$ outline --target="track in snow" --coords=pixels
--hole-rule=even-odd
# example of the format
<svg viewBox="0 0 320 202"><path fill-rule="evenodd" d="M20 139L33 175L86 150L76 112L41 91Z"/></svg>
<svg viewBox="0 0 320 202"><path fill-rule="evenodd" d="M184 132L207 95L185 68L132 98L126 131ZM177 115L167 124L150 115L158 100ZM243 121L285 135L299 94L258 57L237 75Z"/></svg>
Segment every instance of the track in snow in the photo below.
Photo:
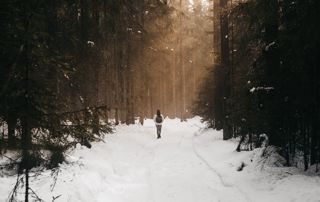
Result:
<svg viewBox="0 0 320 202"><path fill-rule="evenodd" d="M202 146L194 143L195 135L201 127L199 120L192 120L189 122L181 122L178 120L166 120L163 127L162 139L156 139L156 131L153 123L149 119L143 127L138 125L132 126L119 126L115 134L107 137L106 144L100 144L94 145L93 149L83 151L80 155L81 163L84 165L81 169L82 173L76 172L85 180L94 182L95 186L86 185L86 189L95 202L101 202L107 201L118 202L193 202L197 201L206 202L229 202L233 201L242 202L250 202L247 196L238 187L226 182L223 177L198 151ZM77 192L68 195L68 201L84 201L88 200L88 196L75 196ZM75 187L79 186L78 183L82 183L83 179L74 181ZM95 166L96 163L102 166L100 168Z"/></svg>
<svg viewBox="0 0 320 202"><path fill-rule="evenodd" d="M144 125L118 126L115 134L107 135L104 143L93 143L92 150L84 147L79 147L69 153L66 158L72 163L61 165L57 181L54 190L50 192L53 181L50 170L39 176L32 178L30 185L40 198L46 201L52 201L52 197L61 196L55 201L60 202L103 202L107 201L116 202L224 202L260 202L281 201L285 202L302 201L318 202L320 178L302 175L290 175L286 178L278 177L287 168L271 168L273 173L263 172L255 172L255 166L249 162L254 152L234 152L237 143L230 141L222 141L221 133L213 130L205 130L198 117L182 123L178 120L165 120L163 130L162 139L156 139L156 130L152 120L147 120ZM0 201L6 201L8 196L16 181L15 177L0 178ZM241 172L236 171L237 166L244 161L249 165ZM23 201L23 191L19 198Z"/></svg>
<svg viewBox="0 0 320 202"><path fill-rule="evenodd" d="M239 186L230 184L231 183L227 183L219 172L212 166L210 164L204 157L200 155L196 148L194 143L194 139L192 141L193 149L193 150L195 154L201 161L205 163L212 172L218 176L222 185L227 188L234 188L242 194L246 201L250 202L252 201L248 195L248 194L245 193ZM195 134L194 132L194 138L199 134L198 133L197 131Z"/></svg>
<svg viewBox="0 0 320 202"><path fill-rule="evenodd" d="M129 131L122 127L117 133L118 138L116 140L118 146L125 145L129 145L127 149L129 153L135 152L137 145L143 145L137 156L140 162L145 162L144 171L138 170L136 165L132 164L130 170L136 170L145 174L140 177L145 179L145 186L143 190L139 190L137 194L139 197L131 197L130 201L174 202L178 201L190 202L199 201L203 202L210 201L241 201L247 202L251 201L248 196L237 187L229 183L226 183L221 174L214 169L203 156L200 155L194 143L195 133L199 131L199 127L204 127L191 122L183 122L168 120L164 125L162 139L156 140L155 129L152 122L146 123L145 126L128 127ZM128 194L132 196L131 190L127 189L121 194L125 195ZM121 157L122 154L117 155L115 150L113 155ZM126 201L119 197L119 201ZM120 161L125 161L125 159L117 159Z"/></svg>

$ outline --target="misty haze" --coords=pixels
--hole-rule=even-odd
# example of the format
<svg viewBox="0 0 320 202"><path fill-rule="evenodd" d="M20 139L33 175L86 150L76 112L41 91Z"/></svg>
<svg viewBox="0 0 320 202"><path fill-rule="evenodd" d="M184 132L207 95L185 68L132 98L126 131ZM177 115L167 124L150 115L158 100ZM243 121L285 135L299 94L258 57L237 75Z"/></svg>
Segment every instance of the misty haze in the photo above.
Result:
<svg viewBox="0 0 320 202"><path fill-rule="evenodd" d="M41 202L290 202L320 202L320 30L320 1L313 0L89 0L1 0L0 9L0 202L30 201Z"/></svg>

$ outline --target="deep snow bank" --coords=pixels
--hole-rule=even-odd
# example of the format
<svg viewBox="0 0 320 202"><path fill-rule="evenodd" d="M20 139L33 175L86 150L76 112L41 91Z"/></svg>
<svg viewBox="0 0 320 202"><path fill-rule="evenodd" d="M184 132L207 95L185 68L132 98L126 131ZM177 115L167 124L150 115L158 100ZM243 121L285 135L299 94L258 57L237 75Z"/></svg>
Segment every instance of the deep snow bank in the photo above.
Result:
<svg viewBox="0 0 320 202"><path fill-rule="evenodd" d="M300 170L294 167L283 167L285 160L276 153L275 147L260 148L250 151L235 152L235 149L238 142L236 140L224 141L222 139L222 134L218 132L209 129L198 133L198 138L194 139L197 143L198 152L215 170L221 177L225 184L236 186L253 201L266 202L274 201L279 202L291 201L304 202L320 202L320 179L319 175L311 174ZM244 167L242 171L237 171L240 165L244 163Z"/></svg>
<svg viewBox="0 0 320 202"><path fill-rule="evenodd" d="M268 154L271 158L261 158L262 149L258 149L250 152L235 152L237 140L223 141L221 132L205 129L205 125L200 122L200 118L196 117L185 122L181 122L177 119L172 120L166 119L163 128L162 139L156 140L156 130L152 120L146 120L144 125L118 126L115 134L106 135L105 142L93 143L92 150L80 146L69 152L67 156L68 163L62 164L55 183L51 171L45 171L39 176L32 177L31 184L32 189L45 201L52 201L52 197L58 197L56 201L85 202L102 202L106 201L119 202L148 202L153 201L166 202L223 201L227 202L234 201L238 202L245 201L263 202L272 201L307 201L314 202L319 201L320 191L320 177L309 175L296 169L277 166L278 157L274 156L271 148ZM16 176L0 176L0 202L6 200L16 181ZM241 164L246 165L241 172L237 171ZM22 199L23 190L21 188L19 197Z"/></svg>

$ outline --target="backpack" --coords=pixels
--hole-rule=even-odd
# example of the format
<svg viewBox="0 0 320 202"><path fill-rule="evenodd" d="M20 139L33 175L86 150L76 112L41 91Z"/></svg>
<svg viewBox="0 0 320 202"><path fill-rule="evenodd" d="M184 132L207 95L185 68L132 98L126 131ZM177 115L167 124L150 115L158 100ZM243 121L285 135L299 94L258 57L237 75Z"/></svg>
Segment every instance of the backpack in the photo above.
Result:
<svg viewBox="0 0 320 202"><path fill-rule="evenodd" d="M156 123L162 123L162 116L156 116Z"/></svg>

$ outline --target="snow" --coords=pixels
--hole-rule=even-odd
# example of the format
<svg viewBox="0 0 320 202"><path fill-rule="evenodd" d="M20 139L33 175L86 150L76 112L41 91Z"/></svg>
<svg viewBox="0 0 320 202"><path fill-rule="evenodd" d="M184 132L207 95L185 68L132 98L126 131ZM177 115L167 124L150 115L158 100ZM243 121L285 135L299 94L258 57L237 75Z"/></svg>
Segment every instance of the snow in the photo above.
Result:
<svg viewBox="0 0 320 202"><path fill-rule="evenodd" d="M313 174L302 172L295 168L283 167L279 156L274 151L274 147L269 147L246 152L235 152L237 140L223 141L221 132L209 129L205 129L205 125L200 122L200 117L183 122L178 119L165 119L161 139L156 139L156 130L152 120L146 120L144 126L138 124L129 126L123 125L117 127L115 134L106 135L105 142L93 143L92 149L88 149L79 145L66 156L69 163L62 164L57 176L55 187L51 171L46 171L39 176L32 178L31 185L32 189L45 201L52 201L52 197L59 197L54 201L87 202L102 202L106 201L119 202L193 202L197 201L204 202L230 202L234 201L239 202L300 201L320 202L320 177ZM16 177L0 176L0 202L6 200L16 181ZM240 166L244 166L241 172L237 171ZM262 154L268 157L262 159Z"/></svg>
<svg viewBox="0 0 320 202"><path fill-rule="evenodd" d="M79 96L79 98L82 104L84 103L84 98L81 96Z"/></svg>
<svg viewBox="0 0 320 202"><path fill-rule="evenodd" d="M64 77L68 80L70 80L70 77L65 73L64 72Z"/></svg>
<svg viewBox="0 0 320 202"><path fill-rule="evenodd" d="M96 44L92 41L87 41L87 44L92 47Z"/></svg>
<svg viewBox="0 0 320 202"><path fill-rule="evenodd" d="M253 93L256 91L267 91L267 92L275 89L273 88L275 87L253 87L249 90L252 94Z"/></svg>
<svg viewBox="0 0 320 202"><path fill-rule="evenodd" d="M276 42L272 42L270 43L265 47L265 51L269 51L270 48L276 44Z"/></svg>

